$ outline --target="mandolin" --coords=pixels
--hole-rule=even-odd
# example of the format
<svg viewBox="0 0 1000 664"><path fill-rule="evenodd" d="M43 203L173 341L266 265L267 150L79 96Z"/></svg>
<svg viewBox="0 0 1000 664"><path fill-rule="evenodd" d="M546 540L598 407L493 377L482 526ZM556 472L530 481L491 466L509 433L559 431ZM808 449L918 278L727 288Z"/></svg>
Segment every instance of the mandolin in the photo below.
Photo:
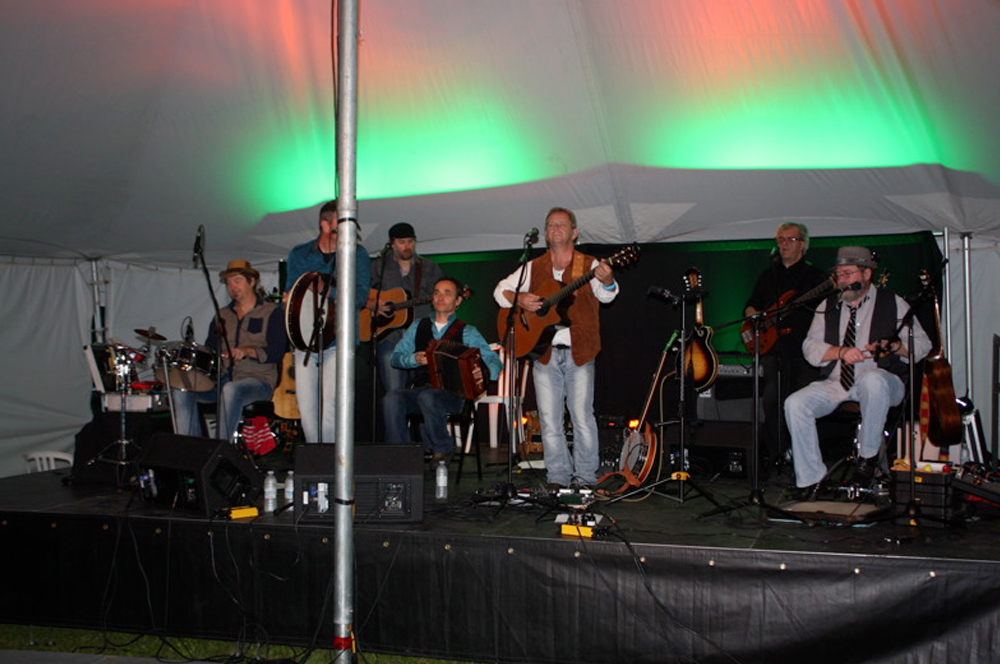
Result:
<svg viewBox="0 0 1000 664"><path fill-rule="evenodd" d="M557 306L575 291L585 285L593 278L595 270L591 269L565 286L552 278L545 282L534 292L544 299L543 306L536 312L529 312L516 305L512 307L513 311L505 308L498 313L497 326L499 339L504 339L507 331L508 315L514 315L513 337L514 357L519 358L529 357L534 360L546 351L555 333L555 326L565 321L565 307ZM639 245L631 245L620 250L603 262L616 269L627 266L638 260Z"/></svg>
<svg viewBox="0 0 1000 664"><path fill-rule="evenodd" d="M686 341L684 356L684 369L686 378L690 381L695 390L699 392L706 390L714 383L717 377L719 363L717 354L710 343L714 333L713 329L703 324L702 298L698 297L695 304L694 326L690 332ZM700 271L692 266L687 272L684 278L687 290L691 292L696 292L702 284Z"/></svg>
<svg viewBox="0 0 1000 664"><path fill-rule="evenodd" d="M934 304L934 318L937 335L936 346L924 361L924 376L927 387L930 407L927 434L930 442L939 447L946 448L961 442L963 434L961 415L956 400L950 364L944 355L940 323L940 309L938 299L935 293L933 300ZM929 275L926 270L921 270L920 279L925 288L931 288Z"/></svg>

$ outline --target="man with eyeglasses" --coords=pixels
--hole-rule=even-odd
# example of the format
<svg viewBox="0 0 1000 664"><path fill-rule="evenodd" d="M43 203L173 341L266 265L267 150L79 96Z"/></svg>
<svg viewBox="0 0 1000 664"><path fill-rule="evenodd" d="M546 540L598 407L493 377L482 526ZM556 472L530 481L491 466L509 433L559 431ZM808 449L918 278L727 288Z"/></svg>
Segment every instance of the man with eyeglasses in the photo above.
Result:
<svg viewBox="0 0 1000 664"><path fill-rule="evenodd" d="M765 353L761 356L763 426L762 437L762 469L765 475L774 463L779 463L790 446L790 437L782 416L784 402L788 395L819 377L818 371L803 358L802 344L812 319L812 310L805 307L798 307L785 314L775 326L779 334L773 346ZM826 273L805 259L809 244L808 228L801 223L784 223L777 228L771 264L759 277L745 306L745 316L772 308L783 298L786 303L796 295L802 295L828 278Z"/></svg>
<svg viewBox="0 0 1000 664"><path fill-rule="evenodd" d="M913 328L914 348L911 354L907 347L908 329L897 330L909 307L905 300L887 290L872 288L872 277L877 264L871 251L864 247L847 246L839 248L833 272L840 293L829 296L817 309L802 347L806 360L820 368L821 379L790 395L785 404L785 415L791 433L796 482L801 498L814 498L827 469L822 459L816 426L816 419L832 413L844 401L859 402L862 420L858 434L859 456L853 480L860 487L870 486L878 469L877 459L883 439L882 432L889 408L902 402L909 361L919 361L930 351L931 342L915 317Z"/></svg>

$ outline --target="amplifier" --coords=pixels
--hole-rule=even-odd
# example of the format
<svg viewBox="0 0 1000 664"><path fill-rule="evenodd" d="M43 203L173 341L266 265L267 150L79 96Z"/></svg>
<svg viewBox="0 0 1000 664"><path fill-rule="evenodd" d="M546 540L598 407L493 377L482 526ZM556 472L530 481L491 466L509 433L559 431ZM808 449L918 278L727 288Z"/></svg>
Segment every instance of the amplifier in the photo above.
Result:
<svg viewBox="0 0 1000 664"><path fill-rule="evenodd" d="M377 522L405 523L422 522L424 495L423 449L421 445L359 444L354 447L355 473L355 519L356 523ZM302 444L295 448L295 486L298 497L294 506L296 522L332 521L334 514L329 508L335 480L336 444Z"/></svg>

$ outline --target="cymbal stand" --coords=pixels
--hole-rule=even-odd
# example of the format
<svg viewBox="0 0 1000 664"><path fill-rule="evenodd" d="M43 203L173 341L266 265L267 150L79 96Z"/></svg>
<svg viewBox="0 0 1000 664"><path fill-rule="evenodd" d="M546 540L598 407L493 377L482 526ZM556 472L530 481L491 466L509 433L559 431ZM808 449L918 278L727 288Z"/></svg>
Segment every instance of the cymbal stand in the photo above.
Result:
<svg viewBox="0 0 1000 664"><path fill-rule="evenodd" d="M125 352L115 352L115 361L116 386L120 395L119 414L119 435L118 439L109 443L97 452L95 456L86 463L88 467L99 461L117 466L115 476L117 488L124 488L127 479L124 469L134 463L129 460L128 450L130 446L140 449L127 435L127 409L131 375L134 368L133 355L135 351L126 348ZM114 458L110 458L105 454L112 448L116 448Z"/></svg>

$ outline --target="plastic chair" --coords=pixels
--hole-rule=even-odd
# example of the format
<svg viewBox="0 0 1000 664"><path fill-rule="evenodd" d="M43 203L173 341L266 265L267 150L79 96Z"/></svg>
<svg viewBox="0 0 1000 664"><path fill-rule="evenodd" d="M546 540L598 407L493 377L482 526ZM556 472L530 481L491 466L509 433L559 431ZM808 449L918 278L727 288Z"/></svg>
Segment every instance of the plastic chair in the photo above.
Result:
<svg viewBox="0 0 1000 664"><path fill-rule="evenodd" d="M37 451L23 454L27 473L42 472L49 471L58 468L60 463L65 463L68 467L72 467L73 461L73 455L69 453L58 451Z"/></svg>

